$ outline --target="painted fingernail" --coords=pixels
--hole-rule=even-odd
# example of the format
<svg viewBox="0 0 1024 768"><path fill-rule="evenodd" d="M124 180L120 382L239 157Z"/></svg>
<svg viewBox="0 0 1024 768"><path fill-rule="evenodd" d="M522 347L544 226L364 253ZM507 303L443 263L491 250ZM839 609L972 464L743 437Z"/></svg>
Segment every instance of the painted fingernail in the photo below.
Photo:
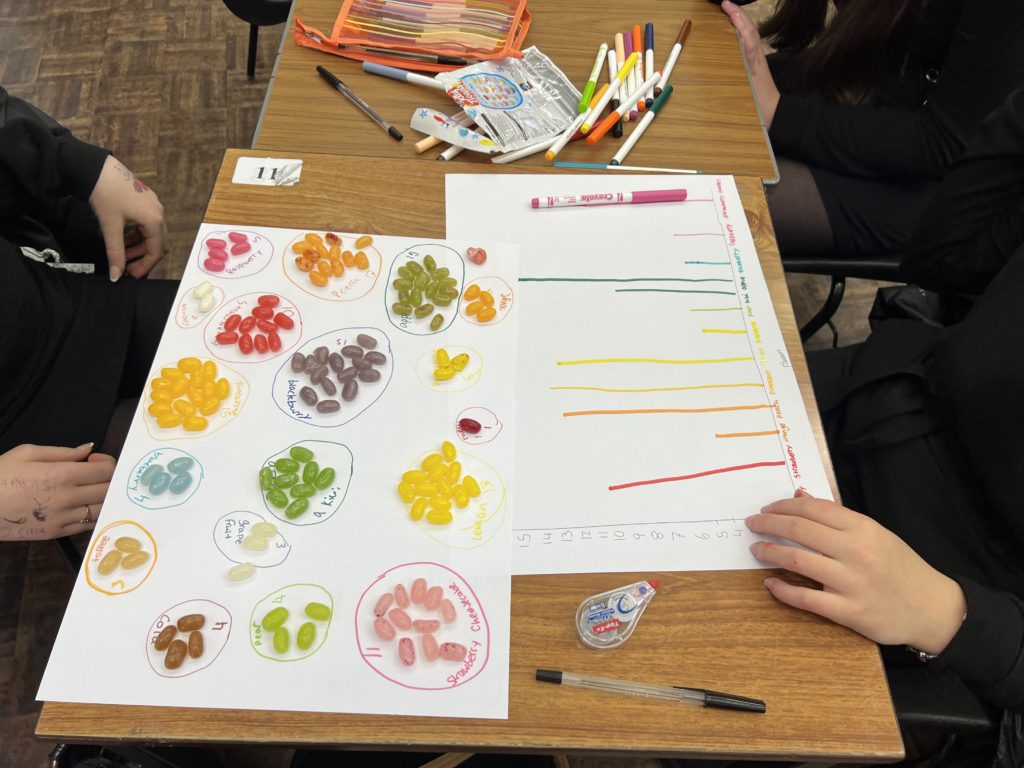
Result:
<svg viewBox="0 0 1024 768"><path fill-rule="evenodd" d="M111 266L109 274L110 274L110 281L113 283L117 282L120 277L122 273L121 269L116 266Z"/></svg>

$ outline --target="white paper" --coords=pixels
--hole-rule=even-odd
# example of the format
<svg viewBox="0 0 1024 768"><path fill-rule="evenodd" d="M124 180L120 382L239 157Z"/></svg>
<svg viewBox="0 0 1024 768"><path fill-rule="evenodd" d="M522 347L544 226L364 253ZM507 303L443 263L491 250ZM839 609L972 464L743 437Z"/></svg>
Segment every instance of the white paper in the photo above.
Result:
<svg viewBox="0 0 1024 768"><path fill-rule="evenodd" d="M465 239L491 237L520 243L521 262L516 474L517 488L513 565L514 573L760 568L748 549L752 539L742 520L770 501L791 496L799 486L822 498L832 496L732 177L591 176L451 175L447 177L447 235ZM683 187L689 191L685 202L533 210L529 201L536 196ZM608 362L623 359L661 362Z"/></svg>
<svg viewBox="0 0 1024 768"><path fill-rule="evenodd" d="M241 157L237 160L231 183L264 186L293 186L300 180L303 161L299 159Z"/></svg>
<svg viewBox="0 0 1024 768"><path fill-rule="evenodd" d="M149 378L187 355L214 361L232 388L203 433L157 427L145 397L128 437L39 691L39 699L116 704L506 718L507 714L511 498L513 478L516 248L489 243L486 269L464 260L465 244L381 235L367 248L368 270L353 267L321 289L296 267L293 248L305 231L204 224L201 229ZM391 269L430 253L460 285L509 286L494 321L484 326L465 315L465 301L440 309L446 320L438 334L429 332L429 320L397 319L390 308L396 297ZM358 396L333 413L319 413L294 396L305 376L291 371L292 353L356 344L359 332L373 336L385 357L379 382L361 382ZM441 620L435 639L467 646L465 661L425 660L418 631L398 632L414 639L417 660L411 667L399 663L396 639L384 643L373 632L375 602L401 582L408 592L417 576L440 588L457 612L453 623L417 604L408 609L411 619ZM445 440L455 444L462 468L476 477L483 491L445 527L413 522L395 487L403 476ZM318 465L335 469L335 480L312 497L312 509L292 521L265 500L257 479L260 468L298 442L314 451ZM294 328L280 331L280 354L247 354L215 340L229 312L240 306L246 315L259 295L278 294ZM194 611L206 615L204 654L170 671L152 641L168 623ZM140 479L150 464L193 457L192 485L183 492L155 494ZM155 557L135 570L100 575L97 564L121 535L133 536ZM259 623L279 604L289 609L290 651L278 655ZM331 622L315 620L316 640L308 652L296 649L297 634L309 601L332 606ZM439 347L471 355L468 367L448 382L435 383L433 357ZM232 245L231 233L244 233L248 248L211 273L208 239ZM250 552L239 545L259 520L275 523L279 532L264 552ZM490 418L480 436L461 435L455 425L464 414ZM204 315L192 291L205 280L212 283L217 306ZM239 584L227 581L229 567L248 560L258 566L255 576ZM342 248L354 251L354 235L343 234Z"/></svg>

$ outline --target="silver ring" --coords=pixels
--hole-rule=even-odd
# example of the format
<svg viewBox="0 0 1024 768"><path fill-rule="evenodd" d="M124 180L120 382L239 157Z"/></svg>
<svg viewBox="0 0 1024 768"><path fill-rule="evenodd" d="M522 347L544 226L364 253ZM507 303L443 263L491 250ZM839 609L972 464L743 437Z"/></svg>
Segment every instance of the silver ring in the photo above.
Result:
<svg viewBox="0 0 1024 768"><path fill-rule="evenodd" d="M87 524L93 522L92 517L91 507L89 504L83 505L86 509L86 516L79 522L82 524Z"/></svg>

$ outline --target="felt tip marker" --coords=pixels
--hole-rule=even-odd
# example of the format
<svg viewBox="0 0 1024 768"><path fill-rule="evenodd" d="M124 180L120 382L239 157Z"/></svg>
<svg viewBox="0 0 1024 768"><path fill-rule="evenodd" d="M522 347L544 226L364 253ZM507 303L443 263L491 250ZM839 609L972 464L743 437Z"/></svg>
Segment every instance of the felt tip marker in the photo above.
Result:
<svg viewBox="0 0 1024 768"><path fill-rule="evenodd" d="M621 105L607 116L587 134L587 145L594 145L598 140L621 120L622 116L636 97L654 84L660 78L660 73L655 72L642 83L637 90L624 99ZM646 114L641 122L647 118Z"/></svg>
<svg viewBox="0 0 1024 768"><path fill-rule="evenodd" d="M655 96L659 95L664 88L675 65L679 55L692 27L692 20L685 20L682 25L678 35L662 71L662 77L659 83L654 90Z"/></svg>
<svg viewBox="0 0 1024 768"><path fill-rule="evenodd" d="M441 82L432 77L429 77L402 69L367 61L362 63L362 71L406 82L437 90L445 91L445 89Z"/></svg>
<svg viewBox="0 0 1024 768"><path fill-rule="evenodd" d="M549 196L531 199L531 207L537 209L585 206L652 203L665 202L684 202L687 197L687 189L666 189L662 190L640 190L629 192L588 193L576 195Z"/></svg>
<svg viewBox="0 0 1024 768"><path fill-rule="evenodd" d="M655 71L654 60L654 24L649 22L645 24L644 35L645 57L645 75L648 79ZM644 93L644 99L646 107L651 107L653 100L653 86Z"/></svg>
<svg viewBox="0 0 1024 768"><path fill-rule="evenodd" d="M638 55L634 52L629 55L621 67L615 79L603 96L586 115L580 129L585 135L590 129L610 99L617 95L622 84L634 67L638 59Z"/></svg>
<svg viewBox="0 0 1024 768"><path fill-rule="evenodd" d="M611 160L611 165L620 165L627 155L643 134L672 94L673 87L668 84L654 102L651 108L636 127Z"/></svg>
<svg viewBox="0 0 1024 768"><path fill-rule="evenodd" d="M604 62L608 47L607 43L602 43L596 57L589 77L584 88L577 106L577 112L580 114L587 112L589 103L594 92L601 67Z"/></svg>
<svg viewBox="0 0 1024 768"><path fill-rule="evenodd" d="M615 49L609 49L607 57L607 62L609 86L614 80L618 70L618 61ZM620 123L618 121L612 129L613 136L618 137L622 137L622 128ZM619 100L613 97L609 102L609 107L613 112L619 107Z"/></svg>
<svg viewBox="0 0 1024 768"><path fill-rule="evenodd" d="M633 50L638 53L640 60L635 70L635 79L634 88L640 84L645 79L644 72L644 53L642 31L639 24L635 24L632 29L633 46ZM646 104L642 98L636 103L636 108L639 113L646 109Z"/></svg>

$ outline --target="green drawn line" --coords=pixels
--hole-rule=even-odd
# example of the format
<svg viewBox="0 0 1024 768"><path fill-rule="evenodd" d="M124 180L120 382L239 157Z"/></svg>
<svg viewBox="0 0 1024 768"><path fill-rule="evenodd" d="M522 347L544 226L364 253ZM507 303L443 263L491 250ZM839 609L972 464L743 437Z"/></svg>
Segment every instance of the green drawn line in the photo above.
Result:
<svg viewBox="0 0 1024 768"><path fill-rule="evenodd" d="M726 291L703 290L669 289L615 289L615 292L663 292L678 293L701 294L709 294L730 295L735 296L736 292Z"/></svg>
<svg viewBox="0 0 1024 768"><path fill-rule="evenodd" d="M718 278L703 278L699 279L689 278L581 278L555 277L521 277L518 282L619 282L623 283L636 282L721 282L732 283L732 279Z"/></svg>
<svg viewBox="0 0 1024 768"><path fill-rule="evenodd" d="M732 262L726 261L711 261L691 260L687 260L683 263L688 264L717 265L726 266L730 266Z"/></svg>
<svg viewBox="0 0 1024 768"><path fill-rule="evenodd" d="M690 311L693 312L710 312L727 311L742 310L742 307L724 307L720 308L691 308Z"/></svg>

